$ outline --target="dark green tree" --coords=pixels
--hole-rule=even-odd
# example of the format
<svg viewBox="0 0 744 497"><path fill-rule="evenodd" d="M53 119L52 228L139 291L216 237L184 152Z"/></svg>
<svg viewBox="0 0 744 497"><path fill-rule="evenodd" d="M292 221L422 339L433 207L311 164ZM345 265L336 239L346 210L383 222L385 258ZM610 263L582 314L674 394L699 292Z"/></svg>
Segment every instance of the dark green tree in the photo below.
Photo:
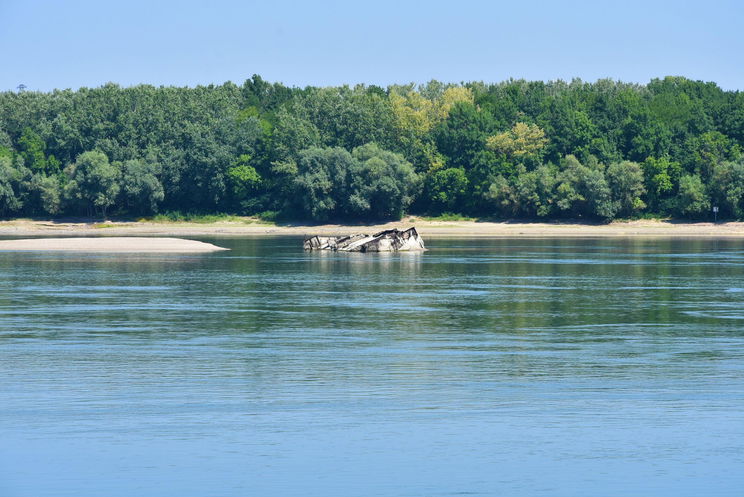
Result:
<svg viewBox="0 0 744 497"><path fill-rule="evenodd" d="M350 179L349 216L379 220L400 219L413 200L413 196L417 193L419 178L411 164L401 155L381 149L378 145L370 143L357 148L351 153L356 161L350 171Z"/></svg>
<svg viewBox="0 0 744 497"><path fill-rule="evenodd" d="M129 212L139 214L151 214L157 212L159 205L164 200L164 192L163 187L158 178L161 168L159 163L141 159L132 159L113 165L121 171L120 187L121 205Z"/></svg>
<svg viewBox="0 0 744 497"><path fill-rule="evenodd" d="M744 218L744 161L732 162L729 161L716 164L714 167L710 184L710 195L713 205L720 207L722 217L732 217L738 219Z"/></svg>
<svg viewBox="0 0 744 497"><path fill-rule="evenodd" d="M644 183L649 206L652 210L657 212L664 209L665 204L673 195L678 184L679 178L682 174L682 169L679 163L671 161L667 155L659 158L653 157L649 157L643 162L642 166L644 177Z"/></svg>
<svg viewBox="0 0 744 497"><path fill-rule="evenodd" d="M430 211L437 214L445 212L457 212L460 206L464 204L468 190L469 183L465 171L461 168L447 168L435 172L427 177L425 187L425 193L427 197Z"/></svg>
<svg viewBox="0 0 744 497"><path fill-rule="evenodd" d="M99 151L91 151L80 154L75 163L66 168L65 173L70 180L65 187L65 195L69 201L85 208L89 216L94 212L100 212L102 216L106 217L107 209L115 203L120 189L119 185L120 171L110 163L106 155Z"/></svg>
<svg viewBox="0 0 744 497"><path fill-rule="evenodd" d="M47 166L47 162L45 153L46 145L39 135L33 131L30 127L26 127L18 141L20 153L24 160L26 167L36 172L42 172L46 170Z"/></svg>
<svg viewBox="0 0 744 497"><path fill-rule="evenodd" d="M315 147L300 151L296 166L297 173L293 183L293 191L292 198L288 199L289 213L298 216L317 221L326 221L331 219L343 217L348 211L349 199L349 172L354 166L355 160L349 152L342 148L321 148Z"/></svg>

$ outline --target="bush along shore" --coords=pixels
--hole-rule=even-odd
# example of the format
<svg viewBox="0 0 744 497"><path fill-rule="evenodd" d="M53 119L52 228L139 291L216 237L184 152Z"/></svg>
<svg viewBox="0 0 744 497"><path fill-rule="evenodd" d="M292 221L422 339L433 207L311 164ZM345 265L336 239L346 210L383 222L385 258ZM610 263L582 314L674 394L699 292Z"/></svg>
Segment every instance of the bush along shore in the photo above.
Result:
<svg viewBox="0 0 744 497"><path fill-rule="evenodd" d="M608 221L620 217L656 216L708 220L714 207L719 220L744 218L744 92L724 91L715 84L671 76L641 85L608 80L556 82L512 80L496 84L476 82L454 85L434 81L419 85L290 88L255 76L240 85L229 83L191 88L140 86L124 88L111 84L92 89L0 93L0 217L109 216L152 217L159 212L182 213L184 218L222 213L258 216L263 219L361 223L397 219L405 212L434 216L560 220Z"/></svg>

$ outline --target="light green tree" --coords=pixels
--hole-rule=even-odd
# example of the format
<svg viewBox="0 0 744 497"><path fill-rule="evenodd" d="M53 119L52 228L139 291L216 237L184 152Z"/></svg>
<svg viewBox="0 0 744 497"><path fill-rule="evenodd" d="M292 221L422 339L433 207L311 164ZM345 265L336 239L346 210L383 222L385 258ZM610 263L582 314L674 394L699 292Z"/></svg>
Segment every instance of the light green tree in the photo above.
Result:
<svg viewBox="0 0 744 497"><path fill-rule="evenodd" d="M35 205L34 209L49 215L55 215L61 212L62 206L62 190L57 176L48 176L41 174L34 174L29 183L29 188L31 196Z"/></svg>
<svg viewBox="0 0 744 497"><path fill-rule="evenodd" d="M560 210L568 214L610 220L614 218L618 210L618 204L612 200L612 193L604 174L603 166L594 159L590 158L586 164L582 164L575 156L567 155L562 163L562 168L559 174L559 183L556 189L556 203Z"/></svg>
<svg viewBox="0 0 744 497"><path fill-rule="evenodd" d="M252 160L251 156L247 154L242 154L238 158L228 170L227 176L231 189L233 202L237 204L244 211L254 211L257 204L257 195L262 183L262 179L260 175L251 164Z"/></svg>
<svg viewBox="0 0 744 497"><path fill-rule="evenodd" d="M623 161L610 164L607 168L605 174L612 198L617 208L618 214L625 215L631 215L645 208L646 204L641 200L641 196L645 193L643 171L638 163L627 161Z"/></svg>
<svg viewBox="0 0 744 497"><path fill-rule="evenodd" d="M12 160L6 156L0 156L0 215L4 216L10 213L18 210L22 207L22 203L18 195L18 184L21 178L21 173L13 167Z"/></svg>
<svg viewBox="0 0 744 497"><path fill-rule="evenodd" d="M489 149L502 153L511 159L519 159L531 157L538 155L548 143L545 133L538 125L521 122L517 122L510 130L488 137L486 144Z"/></svg>
<svg viewBox="0 0 744 497"><path fill-rule="evenodd" d="M699 175L685 175L680 178L679 185L679 190L677 198L677 209L680 214L686 217L691 217L695 218L700 217L709 211L710 207L710 201L707 194L706 189Z"/></svg>

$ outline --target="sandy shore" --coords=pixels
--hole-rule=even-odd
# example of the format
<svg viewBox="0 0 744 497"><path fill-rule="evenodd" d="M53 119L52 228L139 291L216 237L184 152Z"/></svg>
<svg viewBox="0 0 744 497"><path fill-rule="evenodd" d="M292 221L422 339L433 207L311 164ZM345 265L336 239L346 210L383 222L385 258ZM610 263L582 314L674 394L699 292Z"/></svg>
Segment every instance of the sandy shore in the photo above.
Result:
<svg viewBox="0 0 744 497"><path fill-rule="evenodd" d="M370 233L396 227L401 228L416 226L423 237L651 237L698 237L721 238L744 237L744 222L716 223L684 223L649 220L622 222L615 222L608 224L542 223L455 221L433 221L415 217L407 217L400 222L373 225L283 225L279 226L257 223L248 219L244 222L219 222L210 224L190 223L114 222L101 223L18 220L0 222L0 236L48 236L61 235L84 236L187 236L234 235L238 236L293 235L335 235L362 232Z"/></svg>
<svg viewBox="0 0 744 497"><path fill-rule="evenodd" d="M218 251L226 249L207 243L191 240L175 238L140 237L72 237L70 238L43 238L8 240L0 240L0 251L56 251L89 252L136 253L192 253Z"/></svg>

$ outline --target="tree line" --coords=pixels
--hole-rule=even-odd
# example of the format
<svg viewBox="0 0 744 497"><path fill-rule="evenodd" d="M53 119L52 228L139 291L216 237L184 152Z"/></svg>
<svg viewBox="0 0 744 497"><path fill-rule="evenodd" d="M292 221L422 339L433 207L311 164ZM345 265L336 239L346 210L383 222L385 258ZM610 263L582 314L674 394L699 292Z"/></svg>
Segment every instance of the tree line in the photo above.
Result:
<svg viewBox="0 0 744 497"><path fill-rule="evenodd" d="M111 83L95 89L0 92L0 216L145 216L160 212L259 214L297 220L373 221L398 218L405 213L436 214L451 213L483 217L543 219L572 218L603 220L648 214L707 219L712 206L720 207L720 218L744 218L744 92L721 90L716 84L677 77L656 78L646 85L603 80L591 83L578 80L550 82L511 80L495 84L482 83L446 84L435 81L420 85L291 88L255 76L240 85L229 83L191 88L140 86L123 88Z"/></svg>

